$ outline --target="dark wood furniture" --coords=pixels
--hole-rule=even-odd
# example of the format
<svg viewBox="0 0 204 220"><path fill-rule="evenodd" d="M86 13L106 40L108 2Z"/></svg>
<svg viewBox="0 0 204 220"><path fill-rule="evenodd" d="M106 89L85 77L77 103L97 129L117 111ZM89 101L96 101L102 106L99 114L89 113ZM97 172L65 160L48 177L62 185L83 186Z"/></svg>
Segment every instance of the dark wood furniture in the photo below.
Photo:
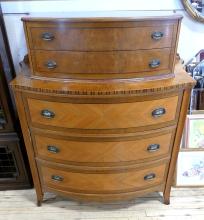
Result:
<svg viewBox="0 0 204 220"><path fill-rule="evenodd" d="M52 19L29 18L24 20L25 29L29 51L30 67L25 65L21 73L11 84L14 91L19 115L30 163L39 206L43 200L43 195L47 190L76 199L88 201L92 200L105 202L119 200L128 200L147 193L157 191L162 191L164 196L164 203L169 204L170 191L183 128L189 101L190 94L194 81L178 63L174 73L175 54L181 17L156 17L152 18L122 18ZM160 64L151 65L152 60L160 60ZM141 39L136 38L138 33L142 35ZM151 37L155 32L158 39ZM154 52L159 48L159 52ZM134 55L139 53L139 57Z"/></svg>
<svg viewBox="0 0 204 220"><path fill-rule="evenodd" d="M10 92L8 86L9 81L14 77L14 71L11 58L4 25L2 14L0 9L0 65L0 190L17 189L21 189L31 187L31 182L29 174L29 166L27 161L27 157L25 152L25 148L23 143L21 131L16 117L15 110L14 106L11 99Z"/></svg>

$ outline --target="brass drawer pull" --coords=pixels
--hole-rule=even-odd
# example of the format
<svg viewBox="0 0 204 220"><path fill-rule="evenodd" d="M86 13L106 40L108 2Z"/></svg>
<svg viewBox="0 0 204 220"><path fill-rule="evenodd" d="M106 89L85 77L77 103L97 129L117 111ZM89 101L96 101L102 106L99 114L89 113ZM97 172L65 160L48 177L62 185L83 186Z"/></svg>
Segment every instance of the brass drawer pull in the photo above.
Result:
<svg viewBox="0 0 204 220"><path fill-rule="evenodd" d="M58 175L52 175L51 178L52 180L60 182L64 180L64 178Z"/></svg>
<svg viewBox="0 0 204 220"><path fill-rule="evenodd" d="M53 69L57 67L57 63L54 61L51 60L47 61L48 62L44 65L49 69Z"/></svg>
<svg viewBox="0 0 204 220"><path fill-rule="evenodd" d="M46 32L42 34L41 38L45 41L51 41L55 39L53 38L55 38L53 34L48 32Z"/></svg>
<svg viewBox="0 0 204 220"><path fill-rule="evenodd" d="M164 35L164 33L162 32L153 32L151 36L152 38L152 39L156 40L160 40Z"/></svg>
<svg viewBox="0 0 204 220"><path fill-rule="evenodd" d="M46 118L51 119L49 118L54 118L55 117L55 113L49 110L45 109L41 111L41 115Z"/></svg>
<svg viewBox="0 0 204 220"><path fill-rule="evenodd" d="M48 151L52 153L59 153L60 152L59 148L55 147L57 146L48 145L47 148Z"/></svg>
<svg viewBox="0 0 204 220"><path fill-rule="evenodd" d="M150 68L155 68L159 67L161 63L159 59L153 59L149 64Z"/></svg>
<svg viewBox="0 0 204 220"><path fill-rule="evenodd" d="M152 152L158 151L160 149L160 145L158 144L150 144L147 149L147 151Z"/></svg>
<svg viewBox="0 0 204 220"><path fill-rule="evenodd" d="M151 174L146 174L148 175L144 176L144 179L145 181L152 180L156 177L156 174L154 173L149 173Z"/></svg>
<svg viewBox="0 0 204 220"><path fill-rule="evenodd" d="M152 111L152 117L156 118L159 117L163 116L166 112L165 108L158 108Z"/></svg>

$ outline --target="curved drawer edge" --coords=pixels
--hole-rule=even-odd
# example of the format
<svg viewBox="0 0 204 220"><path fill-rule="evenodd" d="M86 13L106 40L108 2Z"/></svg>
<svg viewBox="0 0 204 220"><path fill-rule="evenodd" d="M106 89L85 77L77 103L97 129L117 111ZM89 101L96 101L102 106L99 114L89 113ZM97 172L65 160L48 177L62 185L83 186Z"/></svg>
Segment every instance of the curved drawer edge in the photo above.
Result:
<svg viewBox="0 0 204 220"><path fill-rule="evenodd" d="M145 195L149 193L158 192L162 192L164 189L164 184L160 184L150 188L137 191L133 192L124 193L104 194L90 194L80 193L65 191L43 185L44 191L51 192L55 193L64 197L65 197L69 198L78 202L91 202L110 203L115 202L130 201L135 199L136 197ZM158 200L162 200L161 199L158 193Z"/></svg>

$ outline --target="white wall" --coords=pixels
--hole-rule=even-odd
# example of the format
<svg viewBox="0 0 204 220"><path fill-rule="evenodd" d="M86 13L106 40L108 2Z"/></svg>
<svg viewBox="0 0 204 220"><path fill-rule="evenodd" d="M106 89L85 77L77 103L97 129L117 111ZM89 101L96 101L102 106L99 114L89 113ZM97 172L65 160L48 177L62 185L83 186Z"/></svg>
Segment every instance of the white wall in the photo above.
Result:
<svg viewBox="0 0 204 220"><path fill-rule="evenodd" d="M25 14L14 14L17 13L30 13L29 17L33 15L40 12L42 17L42 15L46 16L47 13L64 12L78 12L78 16L83 12L86 12L87 17L91 11L110 11L117 11L118 15L120 15L121 11L127 10L131 10L131 14L138 10L145 14L146 13L150 13L146 10L162 10L164 15L170 11L176 10L176 13L182 14L184 17L181 28L180 40L179 41L178 51L183 60L186 62L198 51L202 48L204 49L204 25L192 20L185 12L181 10L183 7L180 0L147 0L143 1L139 0L76 0L59 1L32 1L27 2L23 1L13 2L2 2L2 10L4 14L4 17L9 38L10 45L15 66L18 73L19 69L18 64L23 58L26 53L26 47L24 33L22 23L20 19Z"/></svg>

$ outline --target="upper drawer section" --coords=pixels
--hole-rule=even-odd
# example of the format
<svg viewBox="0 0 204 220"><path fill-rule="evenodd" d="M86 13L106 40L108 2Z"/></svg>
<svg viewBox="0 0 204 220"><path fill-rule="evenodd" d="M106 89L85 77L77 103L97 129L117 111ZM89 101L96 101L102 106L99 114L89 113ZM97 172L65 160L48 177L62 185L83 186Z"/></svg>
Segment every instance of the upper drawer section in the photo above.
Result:
<svg viewBox="0 0 204 220"><path fill-rule="evenodd" d="M33 126L40 127L45 126L50 129L62 128L77 129L120 129L135 128L147 126L149 127L144 129L151 129L151 126L159 125L160 127L162 123L172 122L176 123L177 118L176 117L177 107L179 104L179 96L173 96L171 97L164 98L153 100L141 101L130 103L101 104L95 103L91 104L73 103L66 103L54 101L39 100L30 98L27 99L31 122Z"/></svg>
<svg viewBox="0 0 204 220"><path fill-rule="evenodd" d="M31 71L34 76L48 77L53 78L61 78L65 79L70 78L90 79L131 78L137 78L140 80L150 80L173 77L175 59L179 30L179 26L181 17L170 17L128 18L66 18L62 19L56 18L51 18L47 19L37 18L24 19L24 24L27 41Z"/></svg>
<svg viewBox="0 0 204 220"><path fill-rule="evenodd" d="M158 48L171 47L174 42L176 33L175 28L173 24L163 25L165 24L160 25L155 22L152 26L148 26L138 27L137 22L135 22L135 27L115 27L111 28L107 27L98 27L94 28L87 26L89 27L70 27L65 24L60 25L56 24L51 27L47 27L47 23L42 23L37 27L30 27L28 30L29 41L31 49L56 50L86 51L101 51L124 50L128 50L147 49Z"/></svg>

